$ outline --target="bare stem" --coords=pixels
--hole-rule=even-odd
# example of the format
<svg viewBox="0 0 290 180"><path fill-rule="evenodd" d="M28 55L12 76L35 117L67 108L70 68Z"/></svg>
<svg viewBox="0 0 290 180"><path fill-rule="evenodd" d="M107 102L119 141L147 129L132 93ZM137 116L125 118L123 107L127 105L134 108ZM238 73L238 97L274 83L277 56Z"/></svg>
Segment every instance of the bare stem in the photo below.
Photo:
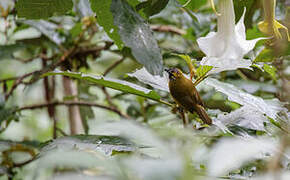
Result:
<svg viewBox="0 0 290 180"><path fill-rule="evenodd" d="M95 103L90 102L76 101L54 101L54 102L38 104L22 107L15 110L15 112L19 112L25 110L31 110L36 109L45 108L49 106L56 106L60 105L71 106L88 106L101 108L106 110L111 111L125 118L128 117L121 112L114 108L107 106Z"/></svg>

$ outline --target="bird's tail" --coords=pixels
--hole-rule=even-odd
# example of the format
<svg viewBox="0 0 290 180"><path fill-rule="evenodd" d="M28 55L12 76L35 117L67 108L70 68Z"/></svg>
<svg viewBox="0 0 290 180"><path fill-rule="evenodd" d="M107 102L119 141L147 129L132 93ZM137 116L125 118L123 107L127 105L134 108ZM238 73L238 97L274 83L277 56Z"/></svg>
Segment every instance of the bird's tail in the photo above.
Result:
<svg viewBox="0 0 290 180"><path fill-rule="evenodd" d="M195 110L204 123L209 124L207 125L211 125L212 124L212 120L208 115L206 111L203 106L199 105L197 105L195 109Z"/></svg>

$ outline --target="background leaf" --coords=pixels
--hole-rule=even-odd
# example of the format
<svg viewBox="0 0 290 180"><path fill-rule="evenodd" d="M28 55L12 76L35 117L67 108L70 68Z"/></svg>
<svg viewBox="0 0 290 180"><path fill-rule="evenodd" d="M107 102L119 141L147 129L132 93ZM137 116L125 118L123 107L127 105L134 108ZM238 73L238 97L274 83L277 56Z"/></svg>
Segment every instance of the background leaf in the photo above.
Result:
<svg viewBox="0 0 290 180"><path fill-rule="evenodd" d="M118 35L118 30L114 23L112 12L110 10L112 0L90 0L92 10L96 13L96 18L98 23L102 26L109 37L115 42L119 49L122 49L123 47L123 41L122 43L119 33Z"/></svg>
<svg viewBox="0 0 290 180"><path fill-rule="evenodd" d="M274 119L275 119L278 112L286 110L283 106L283 105L279 100L275 99L269 100L265 100L260 97L255 96L247 93L239 89L231 84L225 83L212 78L208 78L203 82L208 85L214 87L217 91L221 92L226 95L227 95L229 100L238 103L238 104L250 106L260 112Z"/></svg>
<svg viewBox="0 0 290 180"><path fill-rule="evenodd" d="M18 0L16 6L17 11L19 17L23 17L29 19L35 19L48 18L54 15L62 15L66 13L68 11L72 10L73 5L72 0L44 0L46 1L40 0Z"/></svg>
<svg viewBox="0 0 290 180"><path fill-rule="evenodd" d="M267 64L265 64L264 63L263 68L265 71L266 72L270 75L272 79L276 81L277 80L276 73L277 69L274 67Z"/></svg>
<svg viewBox="0 0 290 180"><path fill-rule="evenodd" d="M161 75L163 70L162 59L161 53L156 40L154 37L152 32L149 26L142 18L126 1L122 0L112 0L111 10L114 18L114 24L118 27L118 31L120 35L122 40L126 46L131 48L133 56L135 57L137 61L145 66L148 71L154 75Z"/></svg>
<svg viewBox="0 0 290 180"><path fill-rule="evenodd" d="M161 10L165 8L169 1L170 0L150 0L142 2L136 6L136 10L138 11L142 10L141 11L145 13L147 17L148 18L153 15L158 14Z"/></svg>
<svg viewBox="0 0 290 180"><path fill-rule="evenodd" d="M207 0L190 0L191 1L187 4L186 8L187 8L193 11L197 11L198 9L199 8L207 3ZM177 1L182 5L186 4L189 0L179 0Z"/></svg>

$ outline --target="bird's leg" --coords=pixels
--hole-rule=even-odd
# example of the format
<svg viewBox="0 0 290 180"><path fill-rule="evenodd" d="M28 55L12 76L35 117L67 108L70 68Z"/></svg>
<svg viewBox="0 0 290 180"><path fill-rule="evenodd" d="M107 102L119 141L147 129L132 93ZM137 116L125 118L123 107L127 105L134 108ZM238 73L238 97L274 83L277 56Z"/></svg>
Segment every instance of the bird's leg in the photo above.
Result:
<svg viewBox="0 0 290 180"><path fill-rule="evenodd" d="M177 105L176 105L172 108L171 112L174 114L176 114L178 111L183 121L184 128L185 127L186 127L188 123L187 122L185 115L185 112L183 108Z"/></svg>
<svg viewBox="0 0 290 180"><path fill-rule="evenodd" d="M183 108L179 106L178 105L177 109L180 114L183 121L183 126L186 127L188 123L187 123L185 115L185 112Z"/></svg>
<svg viewBox="0 0 290 180"><path fill-rule="evenodd" d="M172 106L171 112L174 114L176 114L176 113L178 110L178 106L176 105L175 104L173 108Z"/></svg>

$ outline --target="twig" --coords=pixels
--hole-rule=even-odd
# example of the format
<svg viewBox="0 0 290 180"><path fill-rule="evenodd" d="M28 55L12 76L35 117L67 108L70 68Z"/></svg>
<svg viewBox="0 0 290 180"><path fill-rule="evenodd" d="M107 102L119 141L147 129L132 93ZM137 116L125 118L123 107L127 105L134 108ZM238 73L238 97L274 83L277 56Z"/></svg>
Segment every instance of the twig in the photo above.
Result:
<svg viewBox="0 0 290 180"><path fill-rule="evenodd" d="M105 76L115 68L121 63L125 60L126 57L124 56L119 60L117 61L107 68L105 72L104 71L103 76Z"/></svg>
<svg viewBox="0 0 290 180"><path fill-rule="evenodd" d="M22 84L22 83L25 78L30 76L33 75L36 71L33 72L25 74L22 76L21 76L18 78L16 80L13 84L9 92L8 92L5 96L6 101L9 97L17 87L18 85Z"/></svg>
<svg viewBox="0 0 290 180"><path fill-rule="evenodd" d="M60 58L58 62L40 70L39 70L29 73L23 75L18 78L17 79L12 86L9 92L5 95L5 97L6 101L9 97L17 87L18 85L22 84L24 79L27 77L32 76L32 75L35 76L39 77L40 75L50 71L60 65L61 65L61 63L67 59L75 49L75 47L73 47L63 53L63 54ZM30 84L38 80L40 78L33 78L28 84Z"/></svg>
<svg viewBox="0 0 290 180"><path fill-rule="evenodd" d="M248 81L249 80L247 76L240 70L239 69L236 71L237 73L243 80L247 80Z"/></svg>
<svg viewBox="0 0 290 180"><path fill-rule="evenodd" d="M5 99L8 99L9 97L17 87L18 85L23 84L31 84L37 81L41 75L55 69L55 68L59 66L65 61L70 58L74 56L85 55L89 54L96 53L100 52L101 50L105 50L110 48L111 47L113 43L111 42L106 42L106 45L103 47L83 48L78 48L75 46L70 48L62 53L63 54L56 63L54 63L43 69L28 73L18 77L14 77L0 80L0 83L3 82L10 80L15 80L15 81L10 90L5 96ZM54 59L55 57L56 56L49 57L49 58L43 55L41 55L40 58L47 60ZM23 82L23 80L30 76L35 76L28 82Z"/></svg>
<svg viewBox="0 0 290 180"><path fill-rule="evenodd" d="M112 98L111 97L104 86L100 88L102 89L102 90L105 95L108 102L111 107L117 108L115 104L112 102Z"/></svg>
<svg viewBox="0 0 290 180"><path fill-rule="evenodd" d="M159 100L155 100L158 102L166 105L172 107L174 107L174 105L165 101L164 101L160 99Z"/></svg>
<svg viewBox="0 0 290 180"><path fill-rule="evenodd" d="M124 61L126 57L124 56L119 60L117 61L107 68L103 74L103 76L105 76L120 64ZM117 106L112 102L112 99L110 95L107 91L105 87L104 86L101 88L106 97L106 98L108 102L111 107L117 110ZM130 119L128 115L126 115L128 119L129 118Z"/></svg>
<svg viewBox="0 0 290 180"><path fill-rule="evenodd" d="M56 130L60 132L63 136L67 136L67 135L61 128L57 127L56 126Z"/></svg>
<svg viewBox="0 0 290 180"><path fill-rule="evenodd" d="M160 32L167 32L180 35L185 35L186 33L187 32L181 29L176 28L176 27L165 25L151 25L150 28L155 31Z"/></svg>
<svg viewBox="0 0 290 180"><path fill-rule="evenodd" d="M15 112L19 112L25 110L31 110L35 109L44 108L48 106L56 106L61 105L72 106L76 105L81 106L89 106L96 107L108 110L109 111L111 111L121 116L121 117L128 118L127 115L124 114L118 110L114 108L107 106L95 103L90 102L74 101L67 101L59 102L61 101L56 101L54 102L39 104L32 105L19 108L16 110L15 111Z"/></svg>

